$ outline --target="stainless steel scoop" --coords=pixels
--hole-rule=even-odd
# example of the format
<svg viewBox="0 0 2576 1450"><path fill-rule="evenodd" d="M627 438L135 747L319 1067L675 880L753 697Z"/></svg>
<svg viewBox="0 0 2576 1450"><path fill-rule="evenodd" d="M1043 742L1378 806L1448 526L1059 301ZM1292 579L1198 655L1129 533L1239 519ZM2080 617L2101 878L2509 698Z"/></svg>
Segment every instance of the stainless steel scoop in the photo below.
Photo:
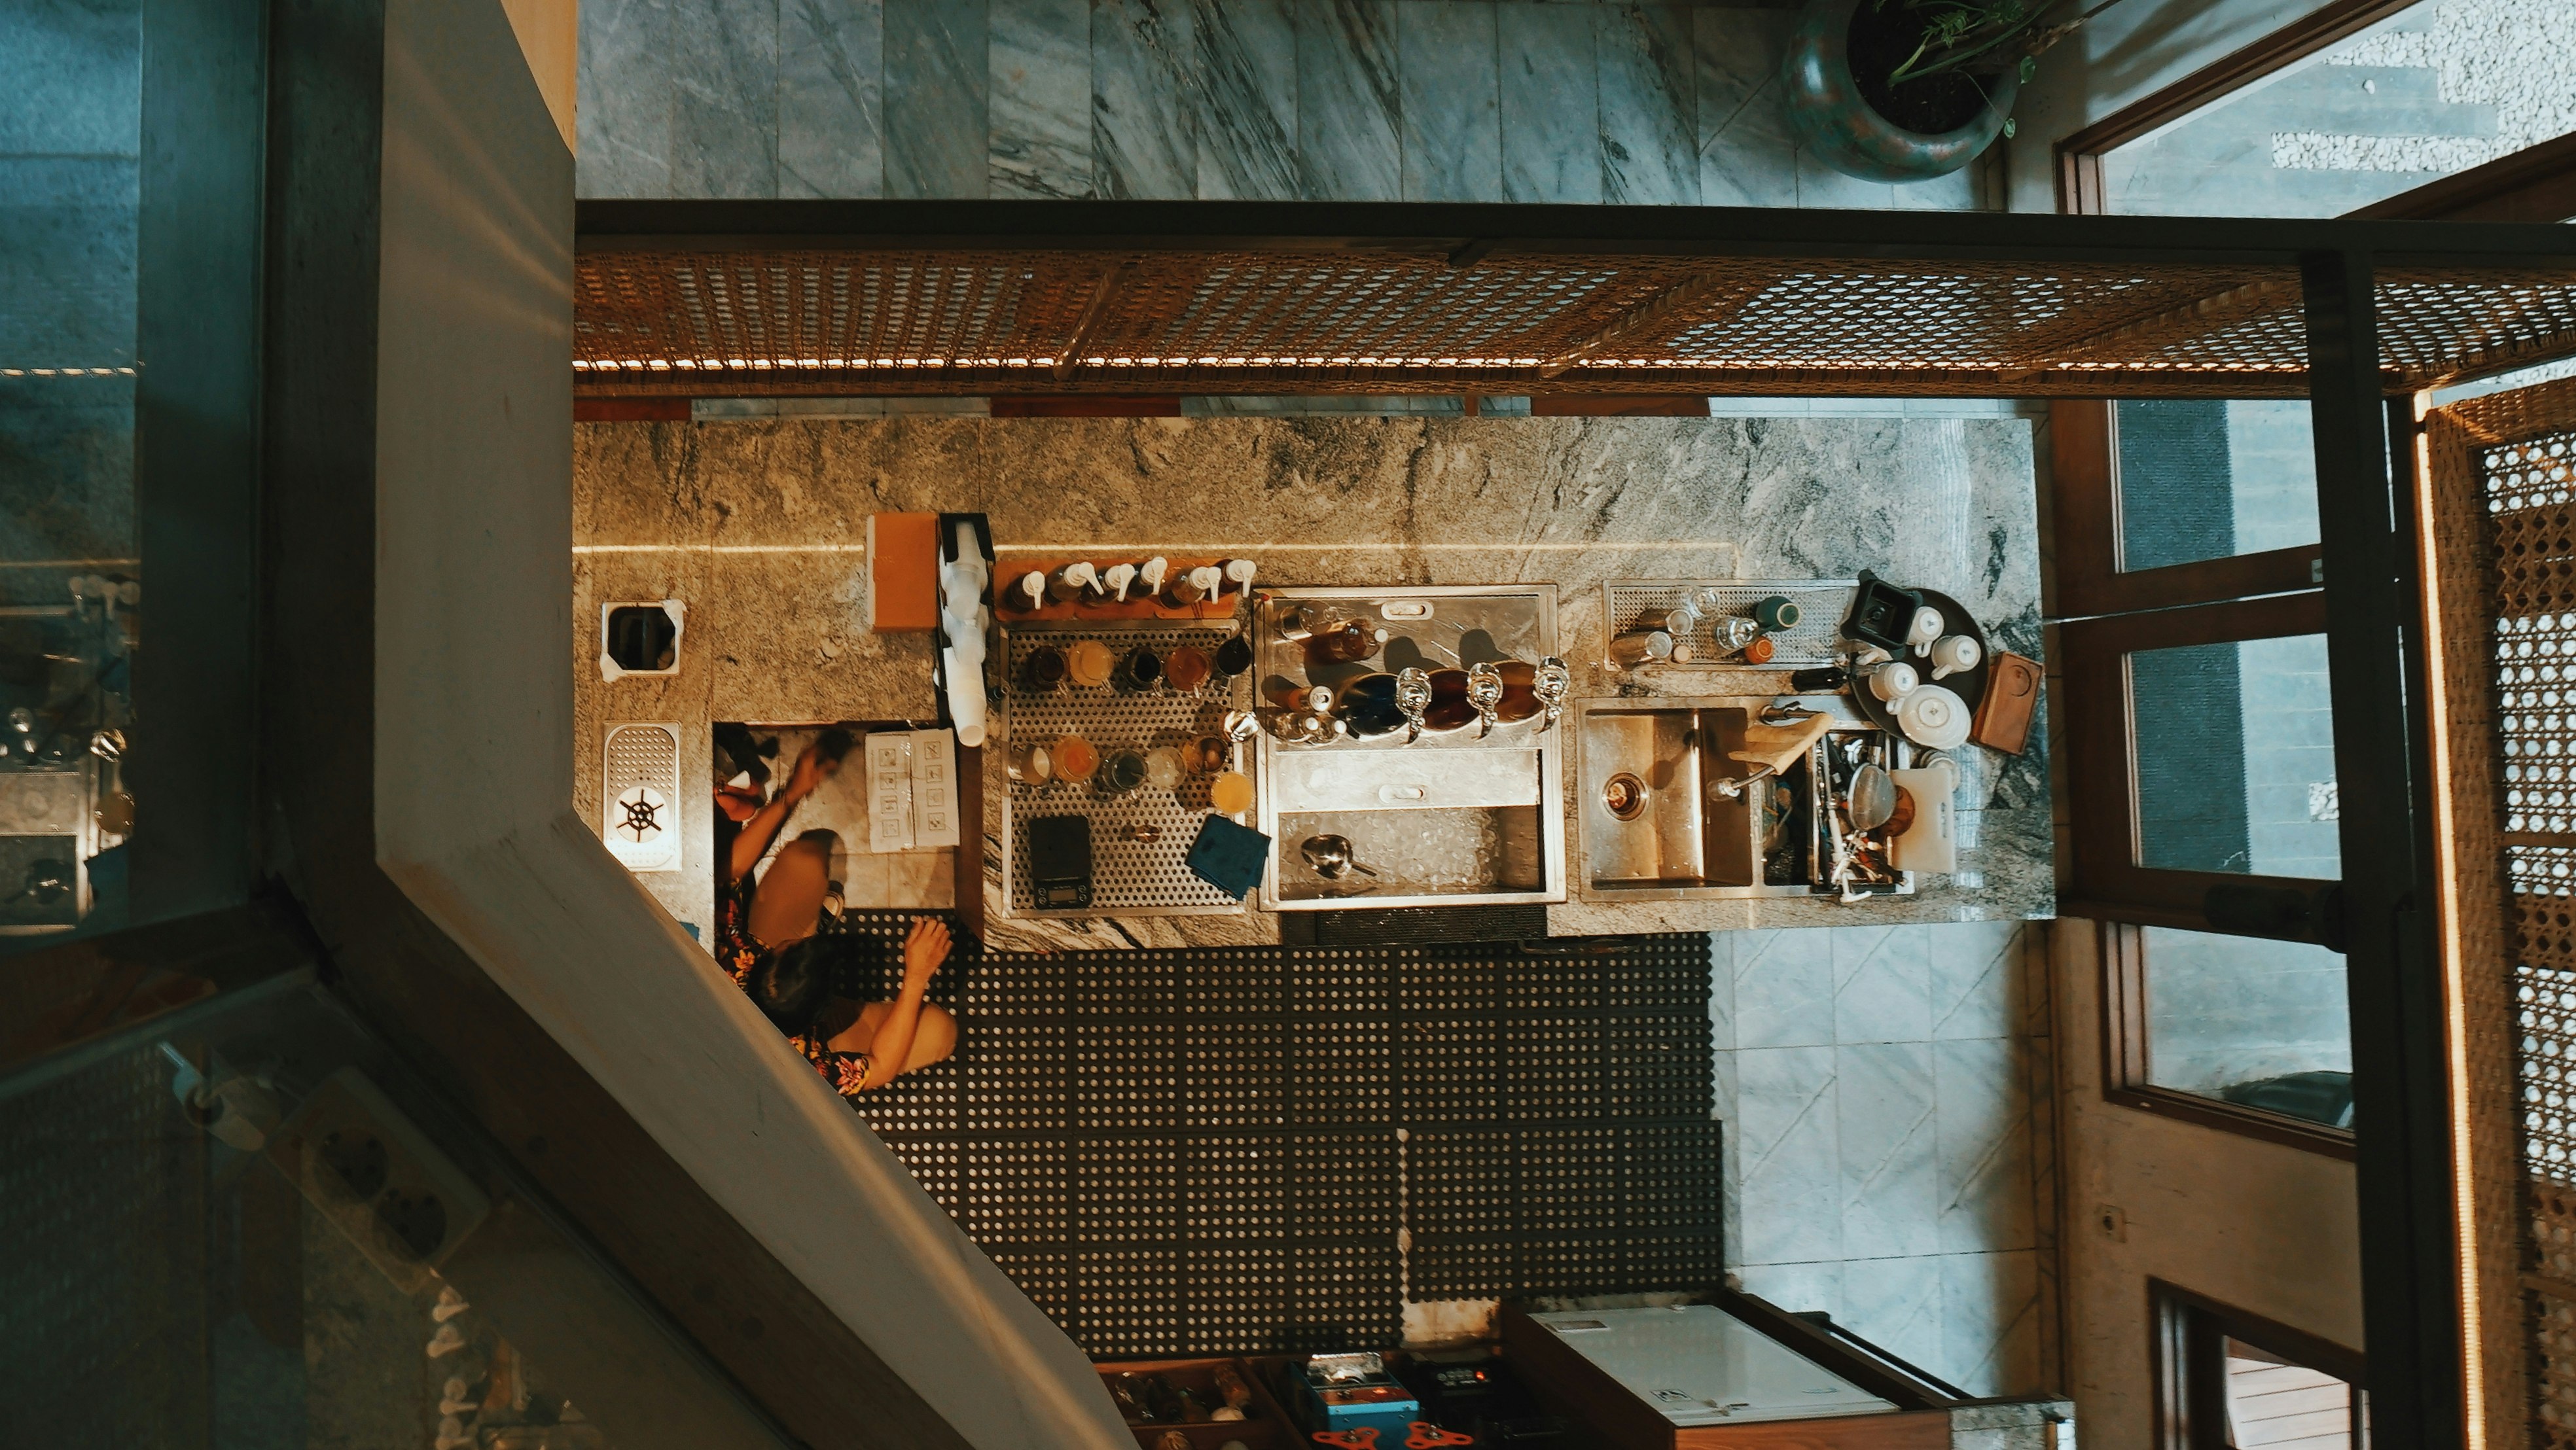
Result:
<svg viewBox="0 0 2576 1450"><path fill-rule="evenodd" d="M1337 834L1323 834L1306 838L1301 844L1300 851L1307 863L1325 880L1339 880L1346 871L1353 870L1374 878L1379 874L1353 858L1351 843L1347 838Z"/></svg>

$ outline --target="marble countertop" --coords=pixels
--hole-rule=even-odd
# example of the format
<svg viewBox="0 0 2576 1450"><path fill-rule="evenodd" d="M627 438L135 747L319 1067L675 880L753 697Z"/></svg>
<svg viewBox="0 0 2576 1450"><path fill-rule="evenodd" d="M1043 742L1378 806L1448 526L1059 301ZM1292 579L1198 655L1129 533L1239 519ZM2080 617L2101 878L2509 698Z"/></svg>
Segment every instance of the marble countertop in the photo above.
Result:
<svg viewBox="0 0 2576 1450"><path fill-rule="evenodd" d="M1224 555L1258 559L1264 584L1390 586L1548 581L1557 585L1559 650L1577 669L1577 695L1753 693L1751 673L1671 669L1622 678L1599 664L1604 582L1640 578L1848 579L1860 568L1953 595L1975 613L1996 647L2040 657L2038 554L2030 424L2008 417L1445 418L1340 417L1148 419L833 418L577 425L575 505L580 809L597 815L598 740L609 723L654 718L684 725L684 752L704 751L709 721L927 720L936 713L923 637L870 635L864 627L865 517L886 510L984 511L1008 567L1013 556ZM1844 924L2049 916L2055 900L2044 727L2036 724L2024 756L1963 749L1961 873L1925 881L1916 895L1845 907L1827 898L1551 905L1552 932L1595 933ZM989 889L990 933L998 945L1096 947L1277 940L1272 914L1004 922ZM594 663L599 604L669 596L690 604L679 676L602 685ZM640 879L684 921L707 922L712 898L708 803L691 796L683 870ZM988 760L988 869L998 871L999 760Z"/></svg>

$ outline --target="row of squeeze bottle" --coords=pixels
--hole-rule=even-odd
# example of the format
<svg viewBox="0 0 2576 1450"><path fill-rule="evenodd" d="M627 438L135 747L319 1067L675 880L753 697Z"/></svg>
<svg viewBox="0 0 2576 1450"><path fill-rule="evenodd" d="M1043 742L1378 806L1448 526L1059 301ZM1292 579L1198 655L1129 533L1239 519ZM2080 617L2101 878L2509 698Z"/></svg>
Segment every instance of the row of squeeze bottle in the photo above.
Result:
<svg viewBox="0 0 2576 1450"><path fill-rule="evenodd" d="M1247 594L1257 571L1255 561L1238 557L1173 573L1166 558L1158 556L1138 564L1120 563L1101 569L1086 561L1076 561L1050 572L1031 570L1019 576L1005 596L1006 606L1029 612L1057 604L1105 604L1151 599L1173 608L1187 608L1205 600Z"/></svg>

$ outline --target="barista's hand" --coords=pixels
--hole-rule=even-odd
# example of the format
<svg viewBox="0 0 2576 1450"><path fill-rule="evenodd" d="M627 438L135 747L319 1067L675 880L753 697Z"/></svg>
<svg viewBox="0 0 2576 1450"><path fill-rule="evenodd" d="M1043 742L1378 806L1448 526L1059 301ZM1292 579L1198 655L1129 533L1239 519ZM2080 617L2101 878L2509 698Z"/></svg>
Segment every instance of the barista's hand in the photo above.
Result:
<svg viewBox="0 0 2576 1450"><path fill-rule="evenodd" d="M782 795L790 801L800 800L812 794L820 785L840 768L842 757L825 753L810 745L801 751L791 771L789 781Z"/></svg>
<svg viewBox="0 0 2576 1450"><path fill-rule="evenodd" d="M930 917L915 918L904 946L905 971L904 984L908 990L925 990L949 954L951 947L951 935L944 921Z"/></svg>

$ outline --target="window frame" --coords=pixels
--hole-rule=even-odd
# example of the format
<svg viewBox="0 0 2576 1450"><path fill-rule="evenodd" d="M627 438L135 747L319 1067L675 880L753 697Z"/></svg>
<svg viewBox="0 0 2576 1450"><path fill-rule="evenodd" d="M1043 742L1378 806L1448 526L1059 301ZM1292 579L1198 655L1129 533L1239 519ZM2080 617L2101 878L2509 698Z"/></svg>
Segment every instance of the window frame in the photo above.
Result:
<svg viewBox="0 0 2576 1450"><path fill-rule="evenodd" d="M2142 927L2130 922L2100 921L2097 926L2101 966L2101 1078L2103 1099L2111 1104L2350 1161L2355 1160L2355 1134L2351 1131L2154 1084L2148 1080L2149 1059L2146 963Z"/></svg>
<svg viewBox="0 0 2576 1450"><path fill-rule="evenodd" d="M2058 141L2054 147L2059 211L2078 214L2105 214L2101 161L2105 153L2145 136L2280 69L2334 45L2380 21L2408 9L2419 0L2335 0Z"/></svg>
<svg viewBox="0 0 2576 1450"><path fill-rule="evenodd" d="M2147 866L2138 862L2137 754L2132 731L2130 654L2146 650L2326 633L2324 593L2314 589L2245 599L2221 599L2059 623L2057 652L2065 695L2073 895L2064 905L2069 914L2213 931L2201 905L2211 886L2270 888L2310 895L2335 881Z"/></svg>
<svg viewBox="0 0 2576 1450"><path fill-rule="evenodd" d="M2159 1278L2149 1277L2151 1375L2154 1391L2152 1442L2159 1450L2230 1450L2224 1416L2224 1342L2231 1338L2295 1364L2336 1378L2351 1387L2356 1447L2367 1445L2368 1384L2366 1355L2327 1339L2223 1303ZM2217 1414L2197 1421L2194 1415L2204 1403L2216 1407Z"/></svg>
<svg viewBox="0 0 2576 1450"><path fill-rule="evenodd" d="M2058 401L2050 405L2051 467L2058 570L2057 614L2070 619L2317 589L2323 582L2322 544L2314 543L2129 571L2122 570L2121 491L2116 400Z"/></svg>

